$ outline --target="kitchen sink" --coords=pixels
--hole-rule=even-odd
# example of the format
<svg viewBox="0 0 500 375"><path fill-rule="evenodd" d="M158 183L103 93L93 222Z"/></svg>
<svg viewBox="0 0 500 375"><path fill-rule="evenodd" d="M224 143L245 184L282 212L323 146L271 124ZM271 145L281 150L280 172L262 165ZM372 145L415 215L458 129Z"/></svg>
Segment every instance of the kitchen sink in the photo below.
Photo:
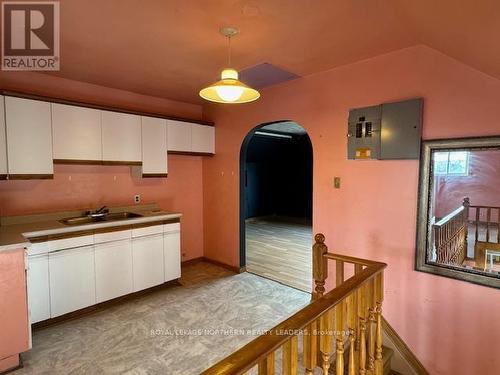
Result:
<svg viewBox="0 0 500 375"><path fill-rule="evenodd" d="M99 222L119 221L133 218L142 217L142 215L137 213L129 212L118 212L116 213L107 213L104 215L97 217L87 216L83 216L67 218L60 220L61 223L67 225L81 225L94 223Z"/></svg>
<svg viewBox="0 0 500 375"><path fill-rule="evenodd" d="M101 220L104 221L111 221L128 219L133 218L142 217L143 215L135 213L129 212L120 212L116 213L109 213L104 216Z"/></svg>

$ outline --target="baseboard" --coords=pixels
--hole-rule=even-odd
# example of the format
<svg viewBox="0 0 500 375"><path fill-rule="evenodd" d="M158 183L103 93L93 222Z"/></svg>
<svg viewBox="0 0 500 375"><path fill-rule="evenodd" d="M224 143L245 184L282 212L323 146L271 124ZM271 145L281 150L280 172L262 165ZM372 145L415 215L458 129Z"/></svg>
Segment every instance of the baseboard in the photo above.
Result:
<svg viewBox="0 0 500 375"><path fill-rule="evenodd" d="M204 257L198 257L189 260L183 261L181 264L182 267L184 267L196 264L202 262L204 262L212 264L226 269L235 273L241 273L246 272L246 267L240 267L232 266L222 262L208 258Z"/></svg>
<svg viewBox="0 0 500 375"><path fill-rule="evenodd" d="M196 258L195 258L187 260L181 262L181 267L184 267L193 265L204 261L204 257L198 257Z"/></svg>
<svg viewBox="0 0 500 375"><path fill-rule="evenodd" d="M246 272L246 267L240 267L232 266L222 262L204 257L203 261L216 265L231 271L235 273L241 273Z"/></svg>
<svg viewBox="0 0 500 375"><path fill-rule="evenodd" d="M382 327L384 331L394 344L402 356L405 361L410 365L417 374L422 375L430 375L430 374L410 349L393 328L387 321L383 316L382 319Z"/></svg>
<svg viewBox="0 0 500 375"><path fill-rule="evenodd" d="M69 313L32 324L32 331L45 328L66 322L67 321L90 315L107 309L110 307L128 302L142 296L164 289L182 285L178 278L159 285L135 292L106 301L81 309Z"/></svg>

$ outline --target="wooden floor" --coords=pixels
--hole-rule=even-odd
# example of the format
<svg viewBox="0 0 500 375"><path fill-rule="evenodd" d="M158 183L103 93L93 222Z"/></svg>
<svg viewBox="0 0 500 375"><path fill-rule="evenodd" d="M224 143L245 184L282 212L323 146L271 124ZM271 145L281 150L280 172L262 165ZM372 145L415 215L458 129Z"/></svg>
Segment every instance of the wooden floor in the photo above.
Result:
<svg viewBox="0 0 500 375"><path fill-rule="evenodd" d="M304 221L300 222L286 218L272 217L264 218L251 218L246 221L246 267L247 271L282 283L304 291L310 292L312 288L312 225Z"/></svg>

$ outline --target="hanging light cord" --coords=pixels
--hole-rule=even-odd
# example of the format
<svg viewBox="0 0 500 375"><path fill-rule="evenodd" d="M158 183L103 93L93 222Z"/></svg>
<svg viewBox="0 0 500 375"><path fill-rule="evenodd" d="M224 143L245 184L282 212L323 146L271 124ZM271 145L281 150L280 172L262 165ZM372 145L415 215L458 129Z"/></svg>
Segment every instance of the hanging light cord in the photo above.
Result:
<svg viewBox="0 0 500 375"><path fill-rule="evenodd" d="M232 67L231 66L231 36L228 36L228 68Z"/></svg>

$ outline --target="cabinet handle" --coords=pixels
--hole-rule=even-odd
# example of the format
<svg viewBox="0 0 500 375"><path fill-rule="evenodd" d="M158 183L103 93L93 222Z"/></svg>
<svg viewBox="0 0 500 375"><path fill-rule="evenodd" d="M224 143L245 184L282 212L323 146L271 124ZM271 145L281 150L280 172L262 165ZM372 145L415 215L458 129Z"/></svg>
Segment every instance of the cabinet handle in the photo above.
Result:
<svg viewBox="0 0 500 375"><path fill-rule="evenodd" d="M62 252L71 250L86 249L86 248L90 250L90 249L94 247L91 245L89 245L84 246L80 246L68 248L60 249L48 252L48 254L54 254Z"/></svg>

